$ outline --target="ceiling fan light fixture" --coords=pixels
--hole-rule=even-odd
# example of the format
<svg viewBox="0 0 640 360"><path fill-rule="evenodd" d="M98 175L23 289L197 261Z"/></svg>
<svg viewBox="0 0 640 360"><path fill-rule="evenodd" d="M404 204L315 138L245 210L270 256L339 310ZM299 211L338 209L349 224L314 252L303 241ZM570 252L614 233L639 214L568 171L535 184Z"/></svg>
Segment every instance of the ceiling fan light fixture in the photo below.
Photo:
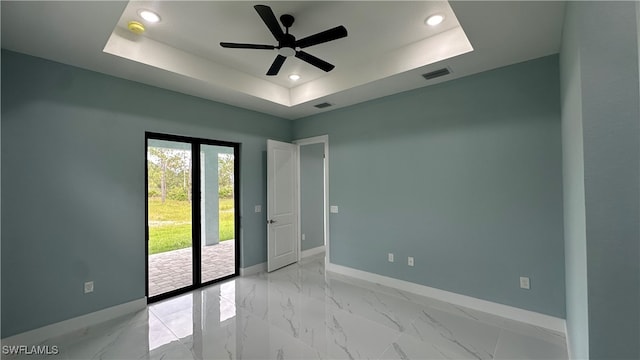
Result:
<svg viewBox="0 0 640 360"><path fill-rule="evenodd" d="M279 49L278 48L278 53L283 56L286 57L290 57L295 55L296 53L295 49L294 49L290 47L283 47Z"/></svg>
<svg viewBox="0 0 640 360"><path fill-rule="evenodd" d="M439 14L429 16L425 21L425 24L431 26L436 26L443 22L445 17L443 15Z"/></svg>
<svg viewBox="0 0 640 360"><path fill-rule="evenodd" d="M138 13L140 17L147 21L151 23L156 23L160 21L160 16L156 13L150 10L142 9L141 8Z"/></svg>
<svg viewBox="0 0 640 360"><path fill-rule="evenodd" d="M300 75L296 74L291 74L290 76L289 74L289 79L293 81L296 81L300 79Z"/></svg>

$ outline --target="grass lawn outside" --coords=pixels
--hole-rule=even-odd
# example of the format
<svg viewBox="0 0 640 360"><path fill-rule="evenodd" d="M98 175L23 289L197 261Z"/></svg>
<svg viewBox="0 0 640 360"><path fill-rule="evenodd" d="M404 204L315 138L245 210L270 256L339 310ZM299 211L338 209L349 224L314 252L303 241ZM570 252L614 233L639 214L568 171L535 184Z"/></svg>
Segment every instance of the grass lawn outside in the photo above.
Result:
<svg viewBox="0 0 640 360"><path fill-rule="evenodd" d="M191 205L188 201L179 201L166 199L164 205L159 198L148 198L149 211L149 255L153 254L190 247L192 242ZM223 241L234 238L234 203L233 199L219 199L219 222L220 240Z"/></svg>

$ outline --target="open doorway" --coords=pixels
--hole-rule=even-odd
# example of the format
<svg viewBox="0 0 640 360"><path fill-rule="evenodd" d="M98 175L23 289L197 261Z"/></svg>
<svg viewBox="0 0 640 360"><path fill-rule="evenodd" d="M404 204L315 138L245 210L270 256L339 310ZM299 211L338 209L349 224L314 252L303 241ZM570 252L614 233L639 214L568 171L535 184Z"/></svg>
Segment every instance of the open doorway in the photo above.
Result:
<svg viewBox="0 0 640 360"><path fill-rule="evenodd" d="M311 256L325 252L328 254L329 247L328 238L328 135L294 141L299 145L299 159L300 219L300 258Z"/></svg>
<svg viewBox="0 0 640 360"><path fill-rule="evenodd" d="M147 295L149 303L238 275L239 270L239 231L238 164L239 144L161 134L146 133L146 214L147 230L146 235Z"/></svg>

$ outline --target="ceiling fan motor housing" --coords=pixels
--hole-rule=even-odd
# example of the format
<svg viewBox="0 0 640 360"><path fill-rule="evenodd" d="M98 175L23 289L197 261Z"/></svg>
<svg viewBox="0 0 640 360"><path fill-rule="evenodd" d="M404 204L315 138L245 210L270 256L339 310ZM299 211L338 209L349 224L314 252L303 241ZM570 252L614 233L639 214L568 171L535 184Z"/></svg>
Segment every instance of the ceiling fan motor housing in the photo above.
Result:
<svg viewBox="0 0 640 360"><path fill-rule="evenodd" d="M278 51L279 54L286 57L294 56L296 52L295 49L295 38L293 35L286 33L279 42Z"/></svg>
<svg viewBox="0 0 640 360"><path fill-rule="evenodd" d="M289 14L282 14L280 18L281 22L286 29L288 34L288 28L291 27L295 20L293 16Z"/></svg>

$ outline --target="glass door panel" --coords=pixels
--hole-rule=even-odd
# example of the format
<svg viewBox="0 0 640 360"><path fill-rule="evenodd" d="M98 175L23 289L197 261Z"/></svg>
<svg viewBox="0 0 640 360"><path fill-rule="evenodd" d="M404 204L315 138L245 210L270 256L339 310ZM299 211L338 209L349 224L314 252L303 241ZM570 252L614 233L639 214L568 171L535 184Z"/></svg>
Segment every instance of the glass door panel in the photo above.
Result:
<svg viewBox="0 0 640 360"><path fill-rule="evenodd" d="M192 169L192 155L191 144L183 142L149 139L147 144L147 179L148 189L147 193L148 259L148 296L152 297L193 285L192 214L192 183L191 179Z"/></svg>
<svg viewBox="0 0 640 360"><path fill-rule="evenodd" d="M201 242L201 282L204 283L236 274L236 261L235 206L236 202L235 185L235 170L234 147L226 146L206 145L202 144L200 150L201 222Z"/></svg>

